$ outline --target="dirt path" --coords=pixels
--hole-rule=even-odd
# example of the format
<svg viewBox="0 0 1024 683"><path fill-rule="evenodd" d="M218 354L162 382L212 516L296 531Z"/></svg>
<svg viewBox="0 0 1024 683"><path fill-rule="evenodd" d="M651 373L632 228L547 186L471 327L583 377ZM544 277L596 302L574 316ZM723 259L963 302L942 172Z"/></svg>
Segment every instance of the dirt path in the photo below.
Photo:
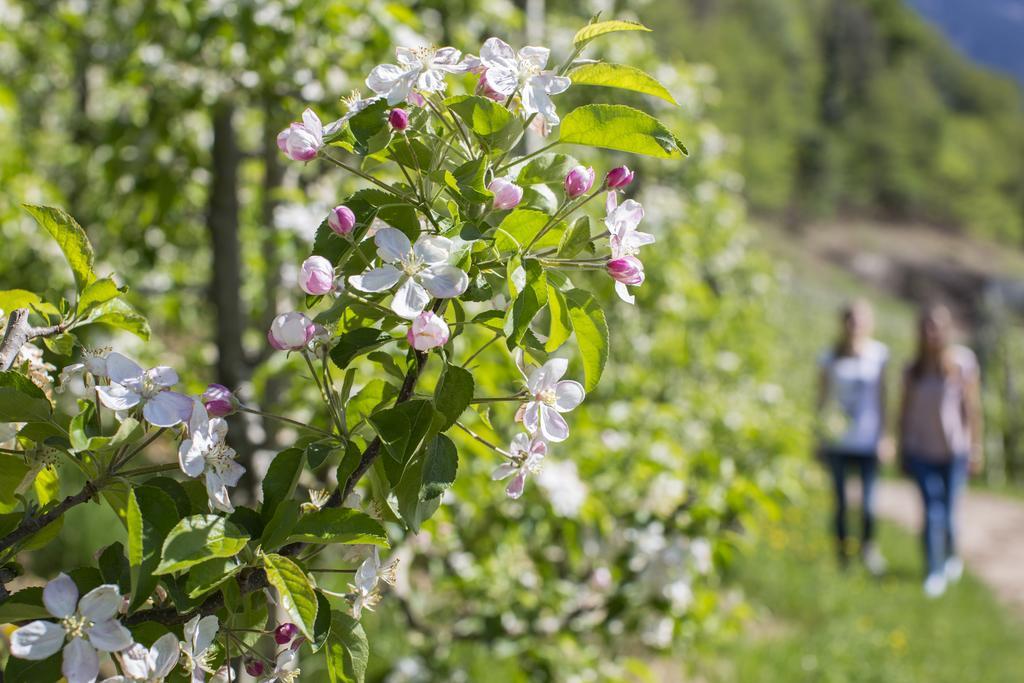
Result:
<svg viewBox="0 0 1024 683"><path fill-rule="evenodd" d="M1019 614L1024 615L1024 502L992 494L969 490L963 496L958 513L960 551L969 570L989 586L1001 601L1010 606ZM879 483L876 502L879 515L915 532L921 528L921 505L917 488L908 481L884 481Z"/></svg>

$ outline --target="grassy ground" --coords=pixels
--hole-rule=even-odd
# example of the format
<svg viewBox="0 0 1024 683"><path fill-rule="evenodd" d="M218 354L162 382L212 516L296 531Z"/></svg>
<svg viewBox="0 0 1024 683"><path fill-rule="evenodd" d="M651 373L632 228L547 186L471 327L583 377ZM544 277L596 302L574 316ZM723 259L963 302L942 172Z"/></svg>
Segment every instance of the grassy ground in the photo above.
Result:
<svg viewBox="0 0 1024 683"><path fill-rule="evenodd" d="M880 537L891 566L890 574L878 581L856 566L843 573L837 569L828 532L826 497L818 495L807 506L790 508L739 568L738 579L758 615L750 629L734 642L726 644L703 675L709 683L775 681L790 683L962 683L968 681L999 683L1020 681L1024 667L1024 623L997 604L988 590L969 575L943 598L929 602L921 592L919 546L916 538L883 522Z"/></svg>

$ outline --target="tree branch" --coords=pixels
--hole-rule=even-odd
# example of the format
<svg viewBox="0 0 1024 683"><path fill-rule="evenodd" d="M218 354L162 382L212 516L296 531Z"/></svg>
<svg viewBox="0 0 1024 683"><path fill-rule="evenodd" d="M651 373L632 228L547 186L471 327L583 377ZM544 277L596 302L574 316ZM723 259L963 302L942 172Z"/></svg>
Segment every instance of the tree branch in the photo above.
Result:
<svg viewBox="0 0 1024 683"><path fill-rule="evenodd" d="M0 539L0 553L30 536L56 520L71 508L91 500L99 490L102 484L88 481L78 493L67 497L57 505L38 516L26 518L12 531Z"/></svg>
<svg viewBox="0 0 1024 683"><path fill-rule="evenodd" d="M3 339L0 343L0 371L8 371L13 364L22 346L33 339L42 337L46 337L61 333L67 328L67 324L63 323L45 327L33 327L28 324L29 308L19 308L10 313Z"/></svg>

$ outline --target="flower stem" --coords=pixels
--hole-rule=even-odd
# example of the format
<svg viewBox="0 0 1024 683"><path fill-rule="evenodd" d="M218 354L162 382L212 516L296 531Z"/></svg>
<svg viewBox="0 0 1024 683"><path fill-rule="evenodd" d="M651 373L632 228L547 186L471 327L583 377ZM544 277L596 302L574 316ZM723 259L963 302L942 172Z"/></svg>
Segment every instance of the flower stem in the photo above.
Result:
<svg viewBox="0 0 1024 683"><path fill-rule="evenodd" d="M336 434L290 418L272 413L266 412L251 408L243 407L239 407L239 411L272 419L291 424L300 428L321 434L328 437L337 438Z"/></svg>

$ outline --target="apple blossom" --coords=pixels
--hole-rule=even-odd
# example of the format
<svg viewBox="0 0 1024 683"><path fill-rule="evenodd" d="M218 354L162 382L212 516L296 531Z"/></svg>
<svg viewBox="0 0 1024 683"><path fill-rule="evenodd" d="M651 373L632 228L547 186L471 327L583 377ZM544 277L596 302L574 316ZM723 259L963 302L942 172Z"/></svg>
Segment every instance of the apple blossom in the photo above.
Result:
<svg viewBox="0 0 1024 683"><path fill-rule="evenodd" d="M350 593L349 597L352 602L352 614L355 619L360 619L362 609L373 611L373 607L380 601L381 597L378 587L378 582L383 581L389 585L394 585L397 579L397 571L398 559L394 558L386 564L382 564L377 547L373 547L370 556L361 563L354 576L354 584L349 584Z"/></svg>
<svg viewBox="0 0 1024 683"><path fill-rule="evenodd" d="M427 310L422 312L414 319L407 333L407 342L418 351L427 351L442 346L447 343L450 333L448 326L443 318L432 311Z"/></svg>
<svg viewBox="0 0 1024 683"><path fill-rule="evenodd" d="M492 479L497 481L515 475L506 488L506 494L513 499L517 499L522 495L528 474L535 474L540 471L541 464L547 452L547 444L540 438L521 433L513 437L510 447L511 461L498 466L492 474Z"/></svg>
<svg viewBox="0 0 1024 683"><path fill-rule="evenodd" d="M320 118L308 107L302 114L302 122L294 122L287 128L281 131L277 137L277 145L290 159L297 161L308 161L316 157L323 144L324 131Z"/></svg>
<svg viewBox="0 0 1024 683"><path fill-rule="evenodd" d="M247 659L244 664L244 669L248 675L255 678L261 676L265 670L265 665L261 660L255 659Z"/></svg>
<svg viewBox="0 0 1024 683"><path fill-rule="evenodd" d="M636 299L627 291L627 285L639 284L643 283L643 267L636 255L641 247L655 242L655 236L636 230L643 217L644 211L640 203L630 199L618 204L617 193L613 191L608 193L606 204L607 215L605 221L612 253L608 266L609 274L616 279L615 289L618 295L623 301L632 304ZM638 282L626 282L627 279L635 280L639 278ZM618 272L618 277L612 272L613 268ZM628 258L634 261L624 261Z"/></svg>
<svg viewBox="0 0 1024 683"><path fill-rule="evenodd" d="M179 641L172 632L162 635L149 649L136 642L118 655L124 674L105 679L102 683L161 683L170 675L180 656Z"/></svg>
<svg viewBox="0 0 1024 683"><path fill-rule="evenodd" d="M86 350L83 354L82 361L65 366L61 371L58 382L57 393L63 392L70 381L80 376L84 376L88 379L107 378L106 356L110 351L109 347L92 350Z"/></svg>
<svg viewBox="0 0 1024 683"><path fill-rule="evenodd" d="M539 435L549 442L560 442L565 440L569 433L568 426L561 414L569 412L578 406L585 399L585 391L580 383L570 380L562 380L568 366L568 360L560 358L554 358L527 373L523 351L519 348L516 353L516 362L526 381L526 386L530 396L526 403L521 406L521 415L524 426L531 435Z"/></svg>
<svg viewBox="0 0 1024 683"><path fill-rule="evenodd" d="M333 208L328 215L327 221L331 230L337 234L342 236L346 236L352 233L355 227L356 219L354 212L348 206L340 205Z"/></svg>
<svg viewBox="0 0 1024 683"><path fill-rule="evenodd" d="M290 643L294 637L298 634L299 630L295 624L291 623L282 623L274 630L274 640L279 645L284 645Z"/></svg>
<svg viewBox="0 0 1024 683"><path fill-rule="evenodd" d="M506 98L518 92L522 99L522 108L527 115L538 114L552 126L559 124L559 119L550 96L564 92L572 84L570 79L545 69L550 53L548 48L527 46L516 52L507 44L495 36L486 40L481 49L478 61L482 67L487 86Z"/></svg>
<svg viewBox="0 0 1024 683"><path fill-rule="evenodd" d="M515 183L508 177L495 177L487 187L488 190L494 194L493 203L494 210L508 210L514 208L521 202L524 192L523 188Z"/></svg>
<svg viewBox="0 0 1024 683"><path fill-rule="evenodd" d="M482 96L497 102L504 102L507 98L507 96L503 95L489 85L485 72L480 77L475 88L475 94Z"/></svg>
<svg viewBox="0 0 1024 683"><path fill-rule="evenodd" d="M606 176L606 184L609 189L619 189L627 186L633 182L635 176L634 172L624 165L611 169Z"/></svg>
<svg viewBox="0 0 1024 683"><path fill-rule="evenodd" d="M276 656L275 669L268 677L260 679L260 683L295 683L300 680L299 678L301 671L298 667L298 656L296 652L291 649L285 649Z"/></svg>
<svg viewBox="0 0 1024 683"><path fill-rule="evenodd" d="M231 391L226 387L220 384L215 383L211 383L204 392L201 397L203 403L209 416L214 417L224 417L233 413L235 409L235 399Z"/></svg>
<svg viewBox="0 0 1024 683"><path fill-rule="evenodd" d="M334 267L324 256L312 255L303 262L300 269L299 280L300 288L306 293L312 295L321 295L326 294L334 290Z"/></svg>
<svg viewBox="0 0 1024 683"><path fill-rule="evenodd" d="M386 291L399 284L391 303L391 308L400 318L413 319L423 311L432 296L438 298L454 298L465 292L468 286L468 276L464 271L447 263L454 245L445 237L422 234L413 246L405 234L395 228L383 227L374 236L378 256L385 264L367 270L361 275L351 276L348 281L358 290L370 293Z"/></svg>
<svg viewBox="0 0 1024 683"><path fill-rule="evenodd" d="M63 649L62 673L69 683L93 683L99 674L98 650L106 652L118 652L132 646L132 634L120 623L114 619L121 605L121 596L117 585L103 584L79 598L78 588L68 575L62 573L44 587L42 598L44 607L58 622L37 620L15 630L10 637L10 652L13 657L31 660L44 660Z"/></svg>
<svg viewBox="0 0 1024 683"><path fill-rule="evenodd" d="M114 352L107 355L106 370L110 379L110 385L97 387L98 397L103 405L115 411L120 420L132 408L141 405L143 416L150 424L159 427L171 427L187 420L192 407L192 399L183 394L169 390L180 381L177 372L166 366L158 366L144 371L138 364L119 353Z"/></svg>
<svg viewBox="0 0 1024 683"><path fill-rule="evenodd" d="M189 437L182 441L179 448L179 463L182 471L188 476L194 478L205 474L205 482L211 508L229 513L234 511L227 488L236 486L245 471L244 467L235 461L236 453L226 442L227 423L220 417L209 418L206 409L196 400L189 422Z"/></svg>
<svg viewBox="0 0 1024 683"><path fill-rule="evenodd" d="M409 125L409 117L407 112L404 109L396 108L391 110L388 116L388 122L393 129L400 132L405 131Z"/></svg>
<svg viewBox="0 0 1024 683"><path fill-rule="evenodd" d="M595 170L591 167L585 167L581 165L577 165L569 171L564 180L564 188L568 198L573 199L583 195L591 189L595 180Z"/></svg>
<svg viewBox="0 0 1024 683"><path fill-rule="evenodd" d="M372 69L366 80L366 85L377 94L386 98L388 104L392 106L403 102L416 90L428 92L442 92L446 89L445 74L450 73L463 73L467 68L460 62L461 52L453 47L433 48L414 48L400 47L396 49L397 64L381 64Z"/></svg>
<svg viewBox="0 0 1024 683"><path fill-rule="evenodd" d="M180 642L180 648L183 668L191 676L191 681L202 681L204 672L216 675L221 675L221 671L213 671L211 662L214 652L212 648L216 634L219 628L218 618L214 615L202 617L197 615L187 622L184 627L184 641ZM225 672L224 680L233 680L234 676L230 673Z"/></svg>
<svg viewBox="0 0 1024 683"><path fill-rule="evenodd" d="M279 315L274 319L268 332L268 340L272 347L278 350L287 350L291 351L303 349L313 338L316 332L316 328L313 322L302 313L293 311Z"/></svg>

